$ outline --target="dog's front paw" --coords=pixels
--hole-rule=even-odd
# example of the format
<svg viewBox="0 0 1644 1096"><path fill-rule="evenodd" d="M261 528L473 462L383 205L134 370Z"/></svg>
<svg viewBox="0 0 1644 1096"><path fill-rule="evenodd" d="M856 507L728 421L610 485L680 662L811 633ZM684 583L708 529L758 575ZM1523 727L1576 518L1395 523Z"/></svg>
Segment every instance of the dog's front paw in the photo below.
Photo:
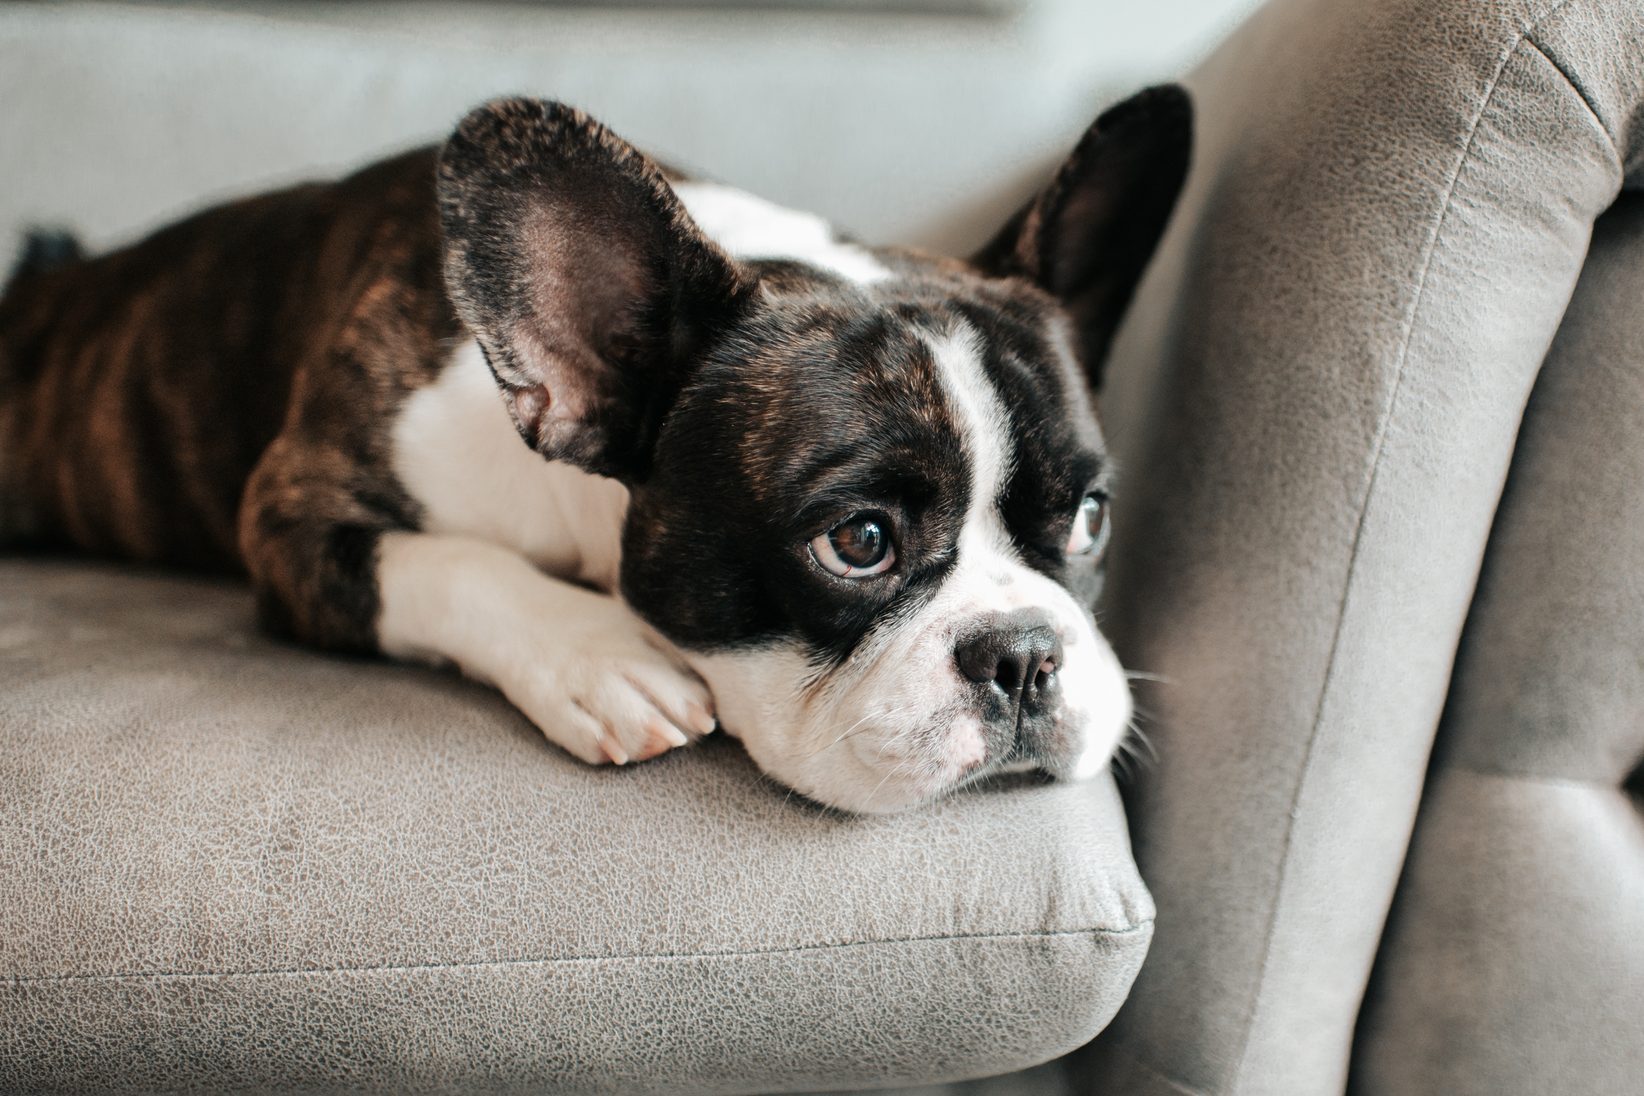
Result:
<svg viewBox="0 0 1644 1096"><path fill-rule="evenodd" d="M595 626L567 628L557 632L555 639L497 683L508 698L552 741L578 758L594 764L647 760L713 731L715 724L711 694L701 679L647 632L643 624L625 612Z"/></svg>

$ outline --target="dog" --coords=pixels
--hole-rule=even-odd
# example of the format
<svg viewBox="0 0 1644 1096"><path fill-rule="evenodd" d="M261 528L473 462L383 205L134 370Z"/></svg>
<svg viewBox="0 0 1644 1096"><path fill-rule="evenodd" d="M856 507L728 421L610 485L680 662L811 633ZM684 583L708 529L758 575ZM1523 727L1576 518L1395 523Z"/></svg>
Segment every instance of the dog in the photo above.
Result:
<svg viewBox="0 0 1644 1096"><path fill-rule="evenodd" d="M817 218L661 166L578 109L528 97L494 101L471 112L442 146L409 152L332 183L305 185L211 209L110 254L87 259L67 239L35 238L0 302L0 540L248 575L266 627L314 647L450 665L499 689L550 740L584 762L624 764L654 757L723 727L776 780L813 801L849 812L889 812L927 801L991 773L1028 769L1077 780L1105 770L1132 716L1126 675L1091 617L1103 572L1111 475L1092 401L1111 334L1163 230L1187 170L1192 109L1178 86L1147 89L1101 115L1043 191L968 262L852 242Z"/></svg>

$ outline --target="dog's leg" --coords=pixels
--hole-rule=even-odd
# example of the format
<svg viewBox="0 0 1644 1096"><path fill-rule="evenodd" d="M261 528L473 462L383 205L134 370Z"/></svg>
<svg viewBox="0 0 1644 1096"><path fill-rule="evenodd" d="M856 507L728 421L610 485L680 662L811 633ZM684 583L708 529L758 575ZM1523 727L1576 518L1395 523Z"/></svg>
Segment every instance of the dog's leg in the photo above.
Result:
<svg viewBox="0 0 1644 1096"><path fill-rule="evenodd" d="M411 532L390 495L361 487L361 470L333 453L300 449L283 438L268 453L248 487L241 517L242 548L266 621L303 641L331 649L380 651L395 657L456 664L468 675L495 685L552 741L588 763L641 761L689 741L714 728L710 692L661 638L619 600L545 575L517 553L484 540Z"/></svg>
<svg viewBox="0 0 1644 1096"><path fill-rule="evenodd" d="M376 632L383 651L401 658L453 661L471 676L493 683L552 740L574 755L591 762L643 760L713 729L709 692L663 640L618 599L547 576L511 550L471 538L395 532L382 537L376 566L381 606Z"/></svg>

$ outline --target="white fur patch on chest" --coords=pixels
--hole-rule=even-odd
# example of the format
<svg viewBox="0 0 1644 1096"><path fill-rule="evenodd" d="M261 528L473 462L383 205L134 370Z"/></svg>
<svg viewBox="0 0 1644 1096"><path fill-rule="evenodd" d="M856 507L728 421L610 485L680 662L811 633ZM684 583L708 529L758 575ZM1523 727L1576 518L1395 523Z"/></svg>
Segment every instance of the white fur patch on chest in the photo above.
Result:
<svg viewBox="0 0 1644 1096"><path fill-rule="evenodd" d="M628 502L627 490L615 481L591 475L565 463L548 461L525 445L514 428L477 343L460 346L436 381L412 394L400 410L392 429L393 465L402 486L423 508L423 527L426 532L471 536L511 548L551 574L614 590L620 561L620 536Z"/></svg>
<svg viewBox="0 0 1644 1096"><path fill-rule="evenodd" d="M785 208L723 184L687 182L674 185L674 190L699 228L733 258L750 260L773 259L800 261L860 285L891 278L891 271L864 248L837 240L830 225L818 216Z"/></svg>

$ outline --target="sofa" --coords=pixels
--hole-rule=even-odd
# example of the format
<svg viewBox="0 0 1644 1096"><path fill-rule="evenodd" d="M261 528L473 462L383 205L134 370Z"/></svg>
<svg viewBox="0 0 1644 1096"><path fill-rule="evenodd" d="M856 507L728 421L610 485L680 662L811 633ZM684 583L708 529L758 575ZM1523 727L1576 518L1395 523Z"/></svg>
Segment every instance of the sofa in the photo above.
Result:
<svg viewBox="0 0 1644 1096"><path fill-rule="evenodd" d="M1099 402L1123 474L1102 622L1138 681L1144 748L1123 779L1067 787L1025 777L893 818L851 819L793 803L724 739L621 772L589 770L557 754L487 690L431 671L318 656L259 636L240 584L64 559L0 559L0 1091L766 1092L932 1085L989 1093L1254 1094L1635 1093L1644 1085L1643 571L1644 201L1626 192L1644 180L1644 11L1626 0L1270 0L1186 74L1199 111L1193 166L1181 203L1114 347ZM295 163L324 166L348 141L401 140L410 119L507 82L607 99L644 143L647 60L690 86L678 54L607 29L702 18L702 50L778 46L738 15L495 11L492 33L422 5L414 34L401 7L282 14L70 4L0 12L0 92L0 147L39 151L9 162L7 218L86 218L102 243L177 208ZM985 99L972 127L995 167L945 165L865 139L885 174L816 153L729 157L757 189L956 252L974 244L1035 180L1103 88L1047 14L876 15L848 34L827 12L793 16L852 60L817 135L872 95ZM677 99L654 107L651 144L701 164L739 135L681 117ZM843 76L808 69L776 97L792 105ZM565 37L526 46L519 31L565 20ZM894 188L903 223L873 223L875 202ZM532 74L543 56L567 63L555 79Z"/></svg>

